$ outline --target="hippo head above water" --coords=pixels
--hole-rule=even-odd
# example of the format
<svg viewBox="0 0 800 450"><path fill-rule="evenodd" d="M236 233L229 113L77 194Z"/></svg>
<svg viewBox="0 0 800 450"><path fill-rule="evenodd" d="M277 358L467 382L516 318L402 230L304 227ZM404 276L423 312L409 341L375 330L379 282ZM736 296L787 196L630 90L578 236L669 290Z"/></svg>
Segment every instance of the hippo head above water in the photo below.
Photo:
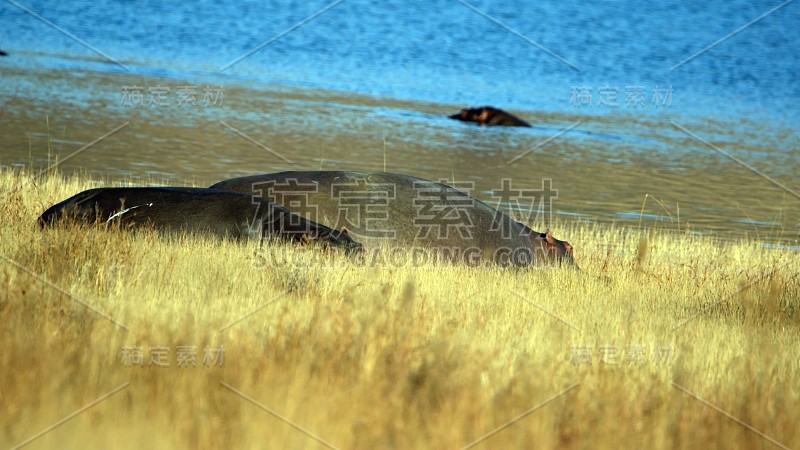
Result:
<svg viewBox="0 0 800 450"><path fill-rule="evenodd" d="M501 109L488 106L483 107L462 109L459 113L449 116L450 118L466 122L472 122L480 125L530 127L530 124L519 118Z"/></svg>

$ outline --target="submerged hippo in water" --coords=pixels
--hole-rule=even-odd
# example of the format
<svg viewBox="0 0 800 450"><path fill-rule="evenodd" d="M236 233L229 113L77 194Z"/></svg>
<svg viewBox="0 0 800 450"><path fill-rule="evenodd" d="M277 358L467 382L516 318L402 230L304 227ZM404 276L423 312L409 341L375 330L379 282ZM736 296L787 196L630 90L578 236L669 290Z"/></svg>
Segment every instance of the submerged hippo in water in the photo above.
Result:
<svg viewBox="0 0 800 450"><path fill-rule="evenodd" d="M62 219L71 219L84 222L118 224L124 226L147 227L163 231L186 232L215 235L223 238L244 239L250 238L265 239L272 238L300 242L316 242L348 251L360 251L363 247L345 233L335 230L292 213L282 206L254 196L233 192L199 188L145 187L139 188L99 188L83 191L47 209L38 219L40 226L52 225Z"/></svg>
<svg viewBox="0 0 800 450"><path fill-rule="evenodd" d="M528 123L503 110L489 106L466 109L462 109L459 113L449 116L450 118L462 121L473 122L483 125L516 126L521 127L532 127Z"/></svg>
<svg viewBox="0 0 800 450"><path fill-rule="evenodd" d="M411 176L387 173L328 171L292 171L236 178L220 182L210 187L257 195L280 204L297 214L336 228L346 228L353 237L368 247L381 246L420 247L434 250L446 259L474 264L485 261L518 266L558 264L562 262L573 263L571 245L552 237L549 232L543 233L536 232L480 201L448 185Z"/></svg>

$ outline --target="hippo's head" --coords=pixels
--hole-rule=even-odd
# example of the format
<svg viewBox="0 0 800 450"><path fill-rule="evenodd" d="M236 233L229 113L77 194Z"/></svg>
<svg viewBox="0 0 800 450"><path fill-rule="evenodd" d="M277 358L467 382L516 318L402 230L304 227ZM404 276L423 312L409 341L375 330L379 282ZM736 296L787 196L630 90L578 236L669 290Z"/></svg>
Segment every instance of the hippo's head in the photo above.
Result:
<svg viewBox="0 0 800 450"><path fill-rule="evenodd" d="M308 233L304 235L303 241L307 243L317 243L330 248L338 249L348 255L357 255L364 252L363 245L353 240L345 228L340 231L333 229L323 229L313 233Z"/></svg>
<svg viewBox="0 0 800 450"><path fill-rule="evenodd" d="M461 109L459 113L449 116L450 118L462 121L473 122L483 125L488 124L497 111L495 108L485 106L483 107Z"/></svg>
<svg viewBox="0 0 800 450"><path fill-rule="evenodd" d="M98 219L98 210L93 198L104 189L102 188L88 190L80 193L48 208L38 219L38 223L40 227L50 226L61 220L66 219L87 220L91 222Z"/></svg>
<svg viewBox="0 0 800 450"><path fill-rule="evenodd" d="M537 258L541 257L546 264L556 265L564 263L574 265L573 252L573 248L568 242L559 240L552 237L549 229L544 233L539 233L531 236L531 242Z"/></svg>
<svg viewBox="0 0 800 450"><path fill-rule="evenodd" d="M466 109L461 109L460 112L452 115L448 116L449 118L463 121L467 121L471 119L469 119L470 114L470 110Z"/></svg>
<svg viewBox="0 0 800 450"><path fill-rule="evenodd" d="M450 118L462 121L476 122L479 121L483 114L483 108L472 108L466 109L461 109L459 113L449 116Z"/></svg>

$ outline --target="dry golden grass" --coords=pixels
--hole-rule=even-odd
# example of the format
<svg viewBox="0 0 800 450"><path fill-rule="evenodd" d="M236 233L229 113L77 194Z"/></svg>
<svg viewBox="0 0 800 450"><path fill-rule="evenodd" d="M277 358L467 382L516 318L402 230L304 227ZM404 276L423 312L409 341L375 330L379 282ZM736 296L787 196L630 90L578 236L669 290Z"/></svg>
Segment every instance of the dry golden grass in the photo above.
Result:
<svg viewBox="0 0 800 450"><path fill-rule="evenodd" d="M0 445L7 447L29 442L25 448L325 448L312 435L336 448L461 448L485 437L474 448L781 448L800 448L800 265L797 252L762 249L756 242L718 243L710 239L663 230L638 231L576 223L559 224L556 235L573 243L581 270L510 270L429 265L422 267L356 264L345 258L279 245L269 248L191 237L166 239L157 235L82 227L39 231L34 220L48 206L92 185L86 176L52 176L32 183L30 173L0 172L0 337L4 346L0 358ZM177 367L178 346L197 346L197 367ZM151 347L169 347L169 367L148 366ZM123 347L142 347L144 367L122 364ZM225 348L222 366L205 367L204 348ZM38 433L118 388L116 392L44 434Z"/></svg>

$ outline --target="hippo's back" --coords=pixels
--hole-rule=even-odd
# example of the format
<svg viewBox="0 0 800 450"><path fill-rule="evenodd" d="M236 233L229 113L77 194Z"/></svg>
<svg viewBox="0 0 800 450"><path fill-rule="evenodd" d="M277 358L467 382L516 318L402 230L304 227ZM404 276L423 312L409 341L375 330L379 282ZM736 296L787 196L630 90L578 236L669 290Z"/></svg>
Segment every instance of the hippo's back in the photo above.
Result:
<svg viewBox="0 0 800 450"><path fill-rule="evenodd" d="M83 222L108 223L117 222L123 225L147 226L160 230L186 231L207 233L238 238L256 235L261 231L249 224L255 217L260 208L269 208L269 203L248 195L227 191L198 188L168 187L134 188L97 188L81 192L47 209L38 219L41 226L52 224L63 218L70 218Z"/></svg>
<svg viewBox="0 0 800 450"><path fill-rule="evenodd" d="M211 185L212 189L222 189L257 195L282 205L294 213L337 229L346 228L352 236L366 245L410 246L432 248L455 253L480 252L480 259L495 259L496 252L515 253L520 259L530 258L530 239L523 226L504 214L450 186L433 181L407 175L379 172L325 171L289 171L230 179Z"/></svg>

